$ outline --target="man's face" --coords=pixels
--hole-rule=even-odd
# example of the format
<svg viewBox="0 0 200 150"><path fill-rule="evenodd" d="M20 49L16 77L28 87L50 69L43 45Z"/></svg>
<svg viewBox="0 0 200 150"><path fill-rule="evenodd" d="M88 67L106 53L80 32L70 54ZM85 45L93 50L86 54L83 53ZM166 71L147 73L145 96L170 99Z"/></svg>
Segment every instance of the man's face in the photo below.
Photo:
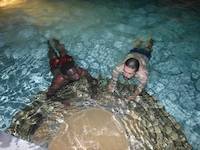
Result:
<svg viewBox="0 0 200 150"><path fill-rule="evenodd" d="M125 79L129 79L133 77L136 73L135 69L133 69L125 65L124 64L123 75L125 78Z"/></svg>

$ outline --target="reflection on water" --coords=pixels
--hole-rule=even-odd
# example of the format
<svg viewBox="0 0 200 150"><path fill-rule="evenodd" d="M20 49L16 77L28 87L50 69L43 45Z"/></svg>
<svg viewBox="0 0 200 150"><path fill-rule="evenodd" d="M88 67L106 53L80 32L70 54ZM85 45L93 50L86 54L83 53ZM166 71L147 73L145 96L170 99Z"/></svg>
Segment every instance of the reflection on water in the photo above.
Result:
<svg viewBox="0 0 200 150"><path fill-rule="evenodd" d="M0 7L9 7L14 6L18 4L26 1L27 0L0 0Z"/></svg>
<svg viewBox="0 0 200 150"><path fill-rule="evenodd" d="M147 89L150 93L158 98L165 106L167 111L171 113L181 124L190 142L196 149L199 147L200 131L198 130L200 121L199 118L199 86L200 80L199 76L200 72L199 68L200 64L199 56L200 38L200 30L198 30L200 21L198 5L193 5L194 1L190 4L183 1L176 2L169 0L158 1L154 0L133 1L129 0L124 1L120 0L115 1L109 0L86 0L32 0L26 1L22 0L10 1L1 0L0 3L13 2L13 3L4 7L0 8L0 95L0 127L3 131L8 127L14 114L30 103L32 95L42 90L46 90L50 83L52 77L48 65L46 40L50 37L57 37L67 48L81 66L89 70L94 77L100 74L104 77L110 77L112 69L126 55L128 50L132 48L132 40L138 37L144 37L151 33L155 42L153 54L151 61L150 77Z"/></svg>

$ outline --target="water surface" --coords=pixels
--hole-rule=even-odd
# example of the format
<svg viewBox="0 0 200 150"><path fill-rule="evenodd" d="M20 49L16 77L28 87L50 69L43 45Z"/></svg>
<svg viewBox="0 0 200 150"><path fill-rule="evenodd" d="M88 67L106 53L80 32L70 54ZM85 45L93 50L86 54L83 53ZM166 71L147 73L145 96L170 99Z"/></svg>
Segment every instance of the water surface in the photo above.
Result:
<svg viewBox="0 0 200 150"><path fill-rule="evenodd" d="M115 65L121 61L128 51L133 46L132 42L136 37L147 38L150 34L155 39L153 56L150 62L150 76L148 84L146 88L148 92L155 96L176 119L181 124L188 139L195 149L200 148L200 143L198 139L200 138L200 74L200 54L199 50L200 42L200 32L199 28L200 20L198 2L192 1L188 2L180 1L173 2L169 0L160 1L154 0L150 1L125 1L119 0L115 1L105 0L79 0L75 1L71 0L12 0L11 3L0 8L0 95L0 126L1 130L5 130L9 125L11 120L15 113L25 106L31 103L31 96L42 90L46 90L50 83L52 78L48 65L47 52L47 46L46 42L48 38L53 37L58 38L75 58L78 64L87 69L97 78L100 74L104 77L111 77L111 72Z"/></svg>

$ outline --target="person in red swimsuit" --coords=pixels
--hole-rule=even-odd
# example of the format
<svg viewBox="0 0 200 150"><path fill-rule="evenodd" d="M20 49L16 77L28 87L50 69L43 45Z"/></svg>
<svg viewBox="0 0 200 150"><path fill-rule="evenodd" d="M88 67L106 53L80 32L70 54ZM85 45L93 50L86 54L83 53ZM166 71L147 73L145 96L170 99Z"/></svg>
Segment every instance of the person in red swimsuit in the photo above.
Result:
<svg viewBox="0 0 200 150"><path fill-rule="evenodd" d="M59 44L61 43L57 40L55 39L49 39L48 42L49 51L48 52L50 69L54 77L50 86L48 89L47 93L47 97L55 96L56 92L64 85L69 84L67 83L73 82L78 80L82 77L85 76L90 84L91 85L92 93L95 94L96 94L96 90L97 80L90 75L86 70L76 65L74 60L72 56L68 55L63 44Z"/></svg>

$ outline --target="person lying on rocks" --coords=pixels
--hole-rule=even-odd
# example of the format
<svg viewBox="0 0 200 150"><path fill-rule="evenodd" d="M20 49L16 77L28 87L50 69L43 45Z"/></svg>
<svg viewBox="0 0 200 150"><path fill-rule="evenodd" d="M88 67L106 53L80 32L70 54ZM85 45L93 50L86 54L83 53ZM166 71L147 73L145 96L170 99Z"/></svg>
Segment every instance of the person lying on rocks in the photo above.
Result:
<svg viewBox="0 0 200 150"><path fill-rule="evenodd" d="M127 98L130 100L135 100L136 97L141 93L145 86L147 82L148 76L147 64L151 57L152 48L153 44L153 40L154 39L150 38L145 42L139 39L135 41L135 47L132 49L130 51L125 59L118 65L116 67L113 71L112 76L112 78L109 83L108 88L109 92L113 92L112 93L116 90L117 81L119 77L119 75L123 75L123 76L125 80L129 80L135 78L139 81L139 83L135 91L133 91L132 95Z"/></svg>
<svg viewBox="0 0 200 150"><path fill-rule="evenodd" d="M76 64L72 56L68 55L66 50L63 44L59 44L61 43L56 39L52 39L48 40L48 53L50 69L53 75L53 79L51 84L47 92L47 98L49 98L53 96L55 96L56 93L62 86L78 80L82 77L85 76L87 80L91 85L92 93L95 94L96 94L95 87L97 84L97 80L90 75L86 70L76 65Z"/></svg>

